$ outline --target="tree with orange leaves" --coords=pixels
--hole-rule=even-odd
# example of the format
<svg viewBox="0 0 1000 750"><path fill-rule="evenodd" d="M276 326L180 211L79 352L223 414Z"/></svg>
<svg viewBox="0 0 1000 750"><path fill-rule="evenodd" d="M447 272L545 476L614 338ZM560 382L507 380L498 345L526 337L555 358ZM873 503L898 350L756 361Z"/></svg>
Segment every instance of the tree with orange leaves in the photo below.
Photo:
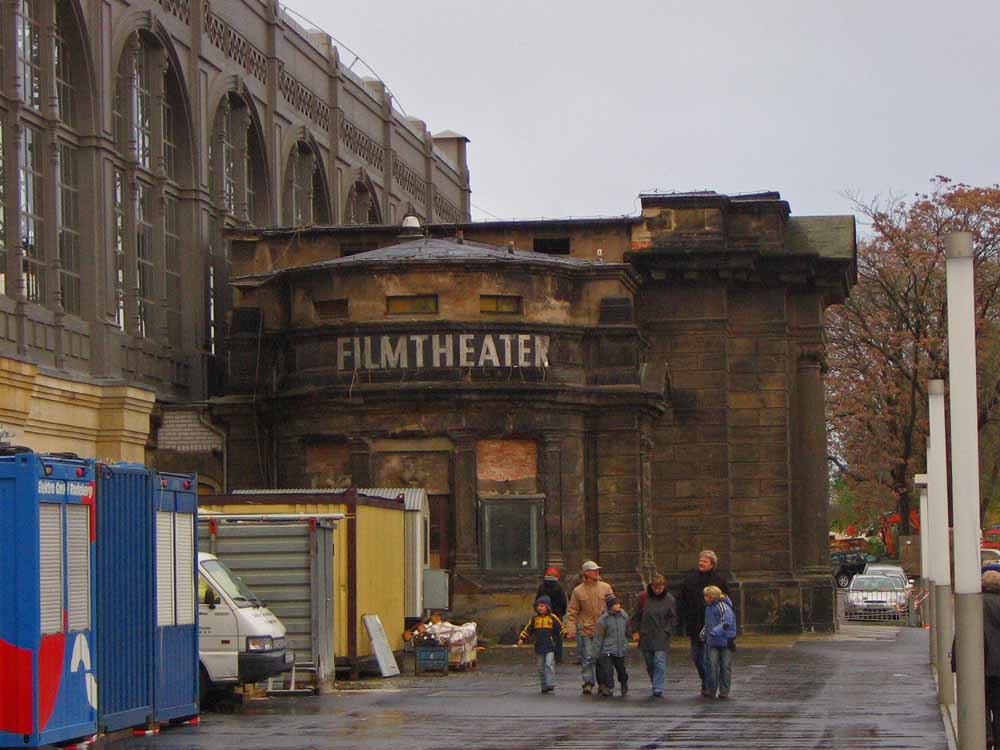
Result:
<svg viewBox="0 0 1000 750"><path fill-rule="evenodd" d="M829 310L827 321L827 390L831 461L859 524L870 525L880 512L899 510L901 533L910 533L909 512L916 501L912 483L914 474L925 472L927 433L927 381L947 378L947 325L944 235L955 230L973 232L975 253L980 457L982 471L981 518L1000 487L1000 465L996 459L1000 440L1000 186L972 187L939 176L932 181L932 190L910 201L855 201L856 210L868 221L869 227L858 248L858 282L845 304Z"/></svg>

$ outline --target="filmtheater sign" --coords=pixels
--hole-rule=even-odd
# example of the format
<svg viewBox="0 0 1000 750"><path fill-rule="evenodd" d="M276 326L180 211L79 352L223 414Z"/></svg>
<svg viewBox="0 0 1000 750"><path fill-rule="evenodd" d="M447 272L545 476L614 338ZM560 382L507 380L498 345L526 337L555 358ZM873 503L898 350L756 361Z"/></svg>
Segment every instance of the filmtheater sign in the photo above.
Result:
<svg viewBox="0 0 1000 750"><path fill-rule="evenodd" d="M548 355L550 339L549 335L517 333L476 333L460 334L444 333L439 334L365 335L350 337L338 337L336 343L337 370L417 369L434 368L548 368Z"/></svg>

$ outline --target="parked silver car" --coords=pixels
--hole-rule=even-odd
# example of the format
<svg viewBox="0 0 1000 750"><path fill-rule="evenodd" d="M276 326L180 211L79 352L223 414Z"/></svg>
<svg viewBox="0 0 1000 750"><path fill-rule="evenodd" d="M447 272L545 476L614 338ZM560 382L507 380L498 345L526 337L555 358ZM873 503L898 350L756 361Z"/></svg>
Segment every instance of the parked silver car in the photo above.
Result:
<svg viewBox="0 0 1000 750"><path fill-rule="evenodd" d="M872 575L865 574L855 576L847 590L845 604L845 615L847 619L876 621L887 620L897 620L905 618L908 614L910 592L905 578L898 575Z"/></svg>

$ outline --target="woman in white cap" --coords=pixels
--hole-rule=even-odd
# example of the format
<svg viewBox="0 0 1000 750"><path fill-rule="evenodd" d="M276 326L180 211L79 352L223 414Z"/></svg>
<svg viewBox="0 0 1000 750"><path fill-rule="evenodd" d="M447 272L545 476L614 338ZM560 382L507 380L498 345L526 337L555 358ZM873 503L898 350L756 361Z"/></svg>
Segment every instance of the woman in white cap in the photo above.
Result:
<svg viewBox="0 0 1000 750"><path fill-rule="evenodd" d="M597 621L606 609L606 596L615 594L612 587L601 580L600 566L596 562L588 560L581 567L583 581L573 590L564 623L563 634L568 638L577 637L577 650L581 660L582 690L583 694L592 694L595 684L595 656L593 648L593 640Z"/></svg>

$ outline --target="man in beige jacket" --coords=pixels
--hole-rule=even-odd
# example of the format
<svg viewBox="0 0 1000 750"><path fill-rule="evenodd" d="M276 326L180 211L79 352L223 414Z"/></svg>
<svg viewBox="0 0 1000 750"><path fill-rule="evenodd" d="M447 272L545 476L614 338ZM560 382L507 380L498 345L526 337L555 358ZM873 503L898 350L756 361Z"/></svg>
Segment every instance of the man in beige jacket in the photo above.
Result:
<svg viewBox="0 0 1000 750"><path fill-rule="evenodd" d="M591 694L595 684L595 657L593 642L597 620L606 609L605 598L614 592L611 586L601 580L600 567L595 561L585 561L581 569L584 581L573 590L568 607L563 629L563 634L569 638L576 637L578 653L581 661L582 689L583 694Z"/></svg>

